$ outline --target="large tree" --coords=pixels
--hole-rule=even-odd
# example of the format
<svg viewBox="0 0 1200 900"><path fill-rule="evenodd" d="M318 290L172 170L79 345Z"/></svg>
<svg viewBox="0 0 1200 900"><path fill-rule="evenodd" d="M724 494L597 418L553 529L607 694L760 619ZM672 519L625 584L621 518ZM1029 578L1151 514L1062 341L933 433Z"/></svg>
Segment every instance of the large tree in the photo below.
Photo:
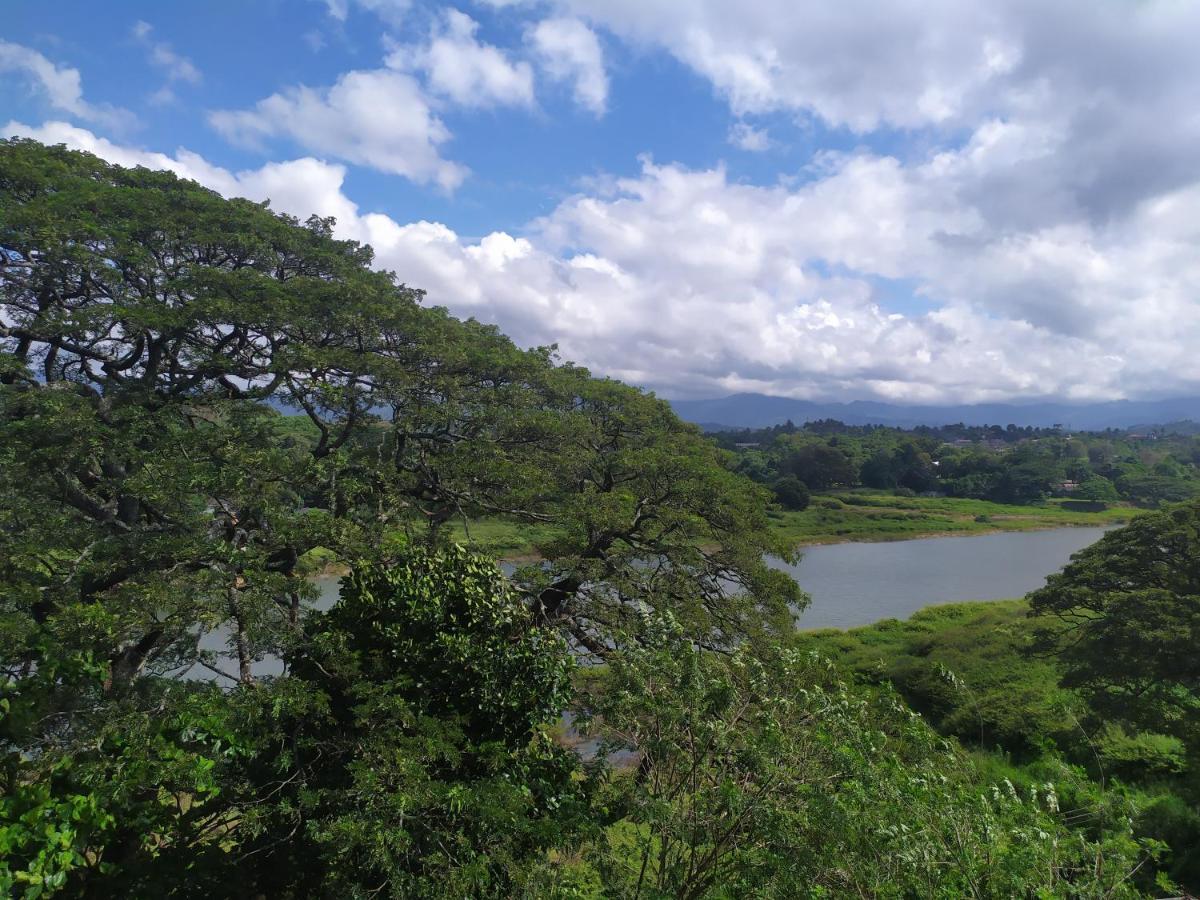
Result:
<svg viewBox="0 0 1200 900"><path fill-rule="evenodd" d="M1063 571L1049 578L1046 586L1030 595L1031 615L1050 623L1038 630L1038 646L1055 654L1065 669L1064 684L1085 690L1101 711L1157 731L1192 732L1200 725L1200 602L1200 503L1192 502L1137 516L1129 525L1110 533L1075 557Z"/></svg>
<svg viewBox="0 0 1200 900"><path fill-rule="evenodd" d="M726 470L720 454L653 396L554 362L549 349L519 350L493 328L420 305L421 294L373 268L370 248L332 238L332 220L297 221L245 200L228 200L168 173L121 169L84 154L16 140L0 144L0 475L6 487L0 518L8 612L37 627L69 627L109 662L114 691L150 667L180 670L197 660L197 632L226 626L243 681L261 654L286 650L298 631L307 589L300 560L319 546L348 561L402 529L436 539L451 518L499 515L555 525L556 539L542 548L549 565L522 578L539 615L598 652L611 645L628 609L660 603L682 608L703 640L736 641L765 611L775 626L784 626L797 591L761 563L772 548L759 492ZM300 430L281 412L304 417Z"/></svg>
<svg viewBox="0 0 1200 900"><path fill-rule="evenodd" d="M556 361L551 348L519 349L492 327L423 305L421 293L373 266L371 248L334 238L332 219L298 221L246 200L229 200L172 174L109 165L96 157L26 141L0 141L0 750L0 841L20 846L30 879L57 879L65 869L91 863L123 867L172 847L216 853L233 802L247 832L280 791L245 768L270 748L294 764L296 748L277 739L306 715L327 715L306 663L315 653L307 562L317 550L346 565L395 566L398 546L445 546L451 520L495 516L547 526L541 562L518 573L512 587L535 627L553 630L596 655L639 641L646 611L671 609L697 643L724 649L788 627L802 595L788 577L765 566L764 552L785 552L769 534L763 490L728 470L723 454L652 395ZM281 675L263 678L258 663L269 657L288 661Z"/></svg>

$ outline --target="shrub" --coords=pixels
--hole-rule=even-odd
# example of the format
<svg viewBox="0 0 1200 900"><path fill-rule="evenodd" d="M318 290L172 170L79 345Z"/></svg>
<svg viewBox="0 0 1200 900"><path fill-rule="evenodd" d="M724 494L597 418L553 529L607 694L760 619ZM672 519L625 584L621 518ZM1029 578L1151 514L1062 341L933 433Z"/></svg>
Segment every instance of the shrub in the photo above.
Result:
<svg viewBox="0 0 1200 900"><path fill-rule="evenodd" d="M809 506L811 495L806 484L794 475L785 475L775 481L772 487L777 502L786 509L793 511L802 511Z"/></svg>

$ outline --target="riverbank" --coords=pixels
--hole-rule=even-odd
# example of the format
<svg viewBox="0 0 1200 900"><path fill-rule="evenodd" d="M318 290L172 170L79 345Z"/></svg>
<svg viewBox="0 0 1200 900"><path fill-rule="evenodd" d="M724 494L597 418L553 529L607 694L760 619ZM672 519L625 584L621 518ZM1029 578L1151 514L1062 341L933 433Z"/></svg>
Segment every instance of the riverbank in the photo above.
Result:
<svg viewBox="0 0 1200 900"><path fill-rule="evenodd" d="M1010 505L970 499L942 497L908 497L876 492L841 492L814 496L808 509L798 512L774 510L768 513L776 531L796 547L846 542L903 540L932 537L1040 530L1068 527L1106 527L1125 523L1140 510L1133 507L1117 506L1095 512L1067 509L1059 499L1036 505Z"/></svg>
<svg viewBox="0 0 1200 900"><path fill-rule="evenodd" d="M855 491L815 495L808 509L798 512L772 510L768 513L773 529L793 547L852 542L892 541L934 537L1052 529L1067 527L1103 527L1123 524L1139 511L1135 508L1120 506L1092 513L1063 508L1062 501L1051 500L1039 505L1021 506L958 498L906 497L884 493ZM497 519L484 519L470 523L468 528L459 522L452 525L454 538L512 563L537 561L537 546L555 537L552 526L527 524Z"/></svg>

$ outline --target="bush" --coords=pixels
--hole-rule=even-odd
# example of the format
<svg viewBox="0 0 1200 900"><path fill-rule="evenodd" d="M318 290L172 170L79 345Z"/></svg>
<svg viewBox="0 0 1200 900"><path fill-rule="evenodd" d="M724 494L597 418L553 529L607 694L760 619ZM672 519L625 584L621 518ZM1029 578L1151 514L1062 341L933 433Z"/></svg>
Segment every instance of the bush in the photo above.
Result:
<svg viewBox="0 0 1200 900"><path fill-rule="evenodd" d="M1107 771L1127 781L1143 780L1149 778L1178 775L1186 769L1186 750L1181 740L1176 737L1151 733L1128 734L1119 726L1110 724L1097 742L1099 755Z"/></svg>
<svg viewBox="0 0 1200 900"><path fill-rule="evenodd" d="M806 484L794 475L785 475L775 481L772 487L777 502L786 509L792 511L802 511L809 506L811 495Z"/></svg>

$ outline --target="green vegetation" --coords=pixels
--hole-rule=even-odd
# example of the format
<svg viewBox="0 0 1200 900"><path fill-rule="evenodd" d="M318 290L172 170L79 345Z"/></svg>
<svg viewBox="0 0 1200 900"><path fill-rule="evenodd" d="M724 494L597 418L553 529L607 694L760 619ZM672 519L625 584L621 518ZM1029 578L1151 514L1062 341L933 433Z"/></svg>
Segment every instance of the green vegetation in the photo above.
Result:
<svg viewBox="0 0 1200 900"><path fill-rule="evenodd" d="M767 515L772 492L732 468L730 457L651 395L557 361L549 348L522 351L492 328L421 305L421 293L372 268L370 248L333 238L331 220L299 222L247 201L229 201L167 173L110 166L91 156L20 140L0 142L0 893L6 896L335 897L1138 897L1152 885L1168 843L1179 857L1193 833L1185 791L1166 791L1155 812L1054 762L1014 787L1010 760L972 756L911 711L885 683L851 683L827 660L794 645L793 613L807 598L763 557L790 554L792 541ZM1195 746L1181 729L1141 729L1124 719L1105 724L1103 751L1120 770L1158 772L1166 785L1191 776ZM791 514L848 509L934 515L896 496L842 493ZM340 600L325 613L312 608L312 572L344 570ZM531 547L538 556L504 576L490 554ZM1058 702L1051 665L1073 673L1075 658L1037 669L1049 705ZM832 445L799 454L808 466L837 462ZM961 513L977 526L1006 521L990 507ZM1153 598L1161 613L1184 583L1168 580ZM1004 738L1035 752L1009 711ZM1189 670L1171 668L1169 691L1190 691ZM929 710L934 722L959 735L962 718ZM1017 639L996 658L1016 666Z"/></svg>
<svg viewBox="0 0 1200 900"><path fill-rule="evenodd" d="M1200 742L1200 622L1200 505L1189 504L1150 513L1078 554L1062 572L1051 577L1044 588L1030 595L1032 611L1044 619L1037 633L1037 649L1054 655L1064 670L1064 683L1080 689L1097 709L1120 722L1167 731L1194 745Z"/></svg>
<svg viewBox="0 0 1200 900"><path fill-rule="evenodd" d="M1126 715L1115 717L1113 699L1070 687L1073 664L1059 654L1033 653L1039 639L1058 632L1058 617L1032 615L1028 600L963 603L926 608L905 621L888 620L862 628L801 633L794 638L797 648L826 654L861 683L895 691L940 732L976 749L976 762L995 779L1006 778L1025 789L1052 777L1071 805L1084 805L1099 798L1101 785L1127 799L1133 811L1136 834L1168 845L1160 862L1162 872L1191 887L1200 882L1200 754L1194 732L1180 733L1181 713L1195 704L1195 681L1189 691L1174 690L1182 708L1126 703ZM1124 529L1080 555L1091 560L1122 558L1111 553L1113 543L1135 529ZM1130 632L1159 636L1152 621L1139 617L1126 620ZM1127 644L1123 638L1103 644L1105 653L1121 653ZM1108 681L1110 669L1098 656L1093 665ZM1177 599L1172 608L1195 610L1194 601ZM1143 529L1155 525L1150 515L1138 523Z"/></svg>
<svg viewBox="0 0 1200 900"><path fill-rule="evenodd" d="M803 510L772 509L767 512L769 528L778 540L791 548L814 544L854 541L899 540L948 534L979 534L998 531L1019 531L1078 526L1103 526L1123 524L1141 511L1128 505L1081 510L1071 508L1074 501L1053 499L1030 505L1013 505L961 498L908 496L862 489L813 495ZM490 517L467 523L451 522L449 528L456 539L503 559L522 561L539 558L539 546L553 539L553 527Z"/></svg>
<svg viewBox="0 0 1200 900"><path fill-rule="evenodd" d="M997 531L1018 531L1071 526L1096 526L1122 523L1138 511L1127 507L1114 507L1094 512L1079 512L1067 508L1063 502L1048 501L1035 505L1011 505L962 498L899 496L885 492L861 492L836 492L815 496L807 509L800 512L774 511L770 513L772 527L778 535L794 546L852 540L892 540L944 534L973 534Z"/></svg>
<svg viewBox="0 0 1200 900"><path fill-rule="evenodd" d="M986 500L1006 504L1031 504L1053 497L1082 500L1099 509L1109 503L1122 502L1151 507L1200 495L1200 436L1158 430L1147 435L1115 432L1065 434L1056 429L949 426L942 428L920 427L910 430L877 426L848 426L836 421L818 421L799 428L791 423L757 431L723 432L711 436L721 446L734 454L734 467L756 481L771 486L784 477L797 477L813 491L864 487L905 493Z"/></svg>

